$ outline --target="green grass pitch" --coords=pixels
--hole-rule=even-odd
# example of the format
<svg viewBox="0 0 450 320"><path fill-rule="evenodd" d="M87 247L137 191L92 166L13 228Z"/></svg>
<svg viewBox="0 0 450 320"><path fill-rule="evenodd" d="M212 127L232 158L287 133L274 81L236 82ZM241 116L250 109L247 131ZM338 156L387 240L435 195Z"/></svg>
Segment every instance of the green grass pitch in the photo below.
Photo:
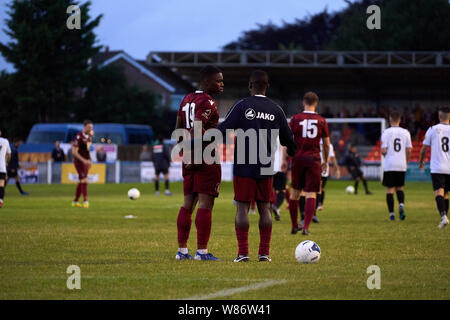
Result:
<svg viewBox="0 0 450 320"><path fill-rule="evenodd" d="M27 197L20 196L13 184L6 189L5 208L0 209L0 299L179 299L212 294L222 290L244 287L272 280L287 282L224 296L223 299L450 299L450 229L438 230L439 215L436 211L431 185L427 183L406 183L406 221L388 221L384 190L378 181L368 182L375 195L347 195L344 190L349 181L328 181L325 208L319 213L320 223L311 225L309 236L291 235L289 215L284 203L280 222L274 221L271 246L272 263L258 263L257 258L259 239L257 215L250 216L249 247L251 262L238 264L231 262L238 252L234 229L235 208L232 203L233 192L231 183L223 182L213 213L213 224L209 250L225 261L219 262L187 261L174 261L177 248L176 221L178 210L182 202L181 183L172 184L173 197L153 195L153 184L89 185L90 209L70 207L75 185L43 185L25 186L31 195ZM308 265L296 263L293 253L298 243L306 239L317 241L323 252L319 263ZM78 265L81 270L81 290L69 290L66 286L68 265ZM369 275L365 272L370 265L378 265L381 270L381 290L369 290L366 285ZM141 190L140 200L132 201L127 198L127 190L133 186ZM189 241L190 253L196 253L196 230L193 224ZM135 215L137 219L124 219L128 215Z"/></svg>

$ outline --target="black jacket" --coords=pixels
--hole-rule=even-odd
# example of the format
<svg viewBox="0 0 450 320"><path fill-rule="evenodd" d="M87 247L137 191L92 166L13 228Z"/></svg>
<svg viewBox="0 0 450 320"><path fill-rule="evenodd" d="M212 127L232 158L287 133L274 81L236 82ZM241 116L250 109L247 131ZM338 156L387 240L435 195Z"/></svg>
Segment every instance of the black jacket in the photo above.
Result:
<svg viewBox="0 0 450 320"><path fill-rule="evenodd" d="M60 148L58 149L54 148L52 152L52 157L55 162L61 162L65 161L65 156L64 151Z"/></svg>
<svg viewBox="0 0 450 320"><path fill-rule="evenodd" d="M170 165L171 160L169 151L166 145L162 143L158 143L152 146L152 160L155 168L163 170L167 169L171 166Z"/></svg>
<svg viewBox="0 0 450 320"><path fill-rule="evenodd" d="M355 153L349 151L346 155L345 159L344 160L345 166L346 166L348 170L355 169L353 168L359 169L362 163L360 158L359 154Z"/></svg>
<svg viewBox="0 0 450 320"><path fill-rule="evenodd" d="M254 145L250 146L249 139L246 139L244 150L238 150L239 148L236 140L235 144L234 165L233 171L235 176L256 178L266 178L274 174L272 161L268 163L263 163L259 156L259 149L262 145L265 149L264 156L270 156L272 152L271 139L272 134L278 129L280 144L287 147L287 151L289 155L294 156L297 148L291 131L284 112L281 107L271 100L264 96L260 95L248 97L237 102L230 110L226 118L217 128L225 137L227 129L241 129L245 132L250 129L254 129L257 134L257 140ZM257 151L256 163L250 159L250 150L255 147ZM267 138L260 141L260 135L261 129L265 129L267 133ZM245 163L238 163L238 153L243 157L245 152ZM272 171L267 169L272 167Z"/></svg>

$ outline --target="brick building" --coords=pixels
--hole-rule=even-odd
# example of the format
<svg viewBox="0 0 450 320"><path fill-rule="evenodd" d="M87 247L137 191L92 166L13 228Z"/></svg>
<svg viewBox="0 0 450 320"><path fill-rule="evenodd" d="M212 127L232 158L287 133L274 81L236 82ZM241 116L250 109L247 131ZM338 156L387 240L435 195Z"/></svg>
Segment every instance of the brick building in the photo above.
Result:
<svg viewBox="0 0 450 320"><path fill-rule="evenodd" d="M163 66L151 66L144 60L137 60L133 58L124 51L111 51L107 48L101 52L91 61L92 65L97 65L101 67L109 65L116 66L122 70L129 84L138 86L142 89L150 91L156 94L159 98L159 106L173 111L177 111L183 97L188 93L195 89L190 82L184 79L177 73L173 72L170 68Z"/></svg>

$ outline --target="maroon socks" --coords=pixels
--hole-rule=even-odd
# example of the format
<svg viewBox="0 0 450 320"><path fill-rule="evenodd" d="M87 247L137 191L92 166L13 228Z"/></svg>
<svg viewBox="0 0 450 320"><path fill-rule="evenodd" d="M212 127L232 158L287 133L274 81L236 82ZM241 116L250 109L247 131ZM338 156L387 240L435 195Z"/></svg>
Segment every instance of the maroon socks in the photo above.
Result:
<svg viewBox="0 0 450 320"><path fill-rule="evenodd" d="M289 208L292 226L292 228L298 228L298 211L299 201L297 200L289 200Z"/></svg>
<svg viewBox="0 0 450 320"><path fill-rule="evenodd" d="M198 248L206 248L210 237L212 220L212 211L207 209L199 208L198 209L196 214L195 225L196 223L197 233L197 244Z"/></svg>
<svg viewBox="0 0 450 320"><path fill-rule="evenodd" d="M178 216L177 220L178 240L180 247L186 247L190 232L191 224L192 223L191 218L192 213L183 207L181 207Z"/></svg>
<svg viewBox="0 0 450 320"><path fill-rule="evenodd" d="M235 227L236 235L238 243L238 255L244 255L248 256L248 232L249 228L248 226L245 228L241 228Z"/></svg>
<svg viewBox="0 0 450 320"><path fill-rule="evenodd" d="M268 227L263 227L259 226L260 236L259 255L269 255L270 247L271 234L272 230L272 226Z"/></svg>
<svg viewBox="0 0 450 320"><path fill-rule="evenodd" d="M305 207L305 217L303 229L309 230L309 226L314 216L314 214L316 206L316 199L314 198L306 198Z"/></svg>

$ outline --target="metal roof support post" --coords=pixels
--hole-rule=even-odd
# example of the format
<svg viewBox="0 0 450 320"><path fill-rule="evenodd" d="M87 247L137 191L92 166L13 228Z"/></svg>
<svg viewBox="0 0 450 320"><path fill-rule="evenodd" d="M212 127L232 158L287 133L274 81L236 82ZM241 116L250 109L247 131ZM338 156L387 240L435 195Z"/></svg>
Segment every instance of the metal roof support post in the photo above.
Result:
<svg viewBox="0 0 450 320"><path fill-rule="evenodd" d="M436 64L437 66L441 66L442 64L442 54L436 54Z"/></svg>
<svg viewBox="0 0 450 320"><path fill-rule="evenodd" d="M240 63L242 64L246 64L247 62L247 53L245 52L241 52Z"/></svg>
<svg viewBox="0 0 450 320"><path fill-rule="evenodd" d="M344 65L344 58L342 53L338 53L337 58L337 65L342 66Z"/></svg>

